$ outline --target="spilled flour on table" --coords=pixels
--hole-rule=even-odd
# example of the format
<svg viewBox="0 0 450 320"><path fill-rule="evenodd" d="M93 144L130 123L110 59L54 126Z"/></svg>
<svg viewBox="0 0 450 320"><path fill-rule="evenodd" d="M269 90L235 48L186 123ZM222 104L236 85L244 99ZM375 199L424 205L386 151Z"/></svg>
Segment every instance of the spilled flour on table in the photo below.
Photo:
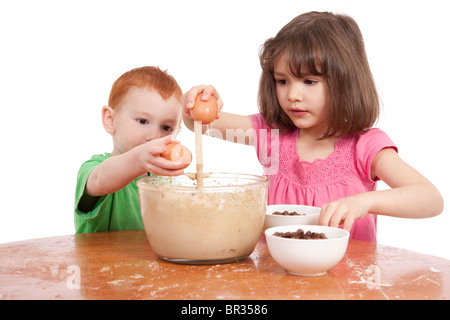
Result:
<svg viewBox="0 0 450 320"><path fill-rule="evenodd" d="M349 280L349 283L366 284L368 289L380 289L382 286L389 287L393 285L389 283L382 282L381 275L381 268L376 265L370 265L366 267L359 267L354 264L351 260L347 258L346 261L347 265L354 270L356 274L359 278L359 280Z"/></svg>
<svg viewBox="0 0 450 320"><path fill-rule="evenodd" d="M107 282L109 284L114 285L118 285L124 282L126 280L120 279L116 280L115 280Z"/></svg>
<svg viewBox="0 0 450 320"><path fill-rule="evenodd" d="M419 281L421 279L423 279L433 283L439 286L440 286L440 283L433 280L429 278L425 275L422 275L418 277L417 278L410 281L408 282L412 282Z"/></svg>

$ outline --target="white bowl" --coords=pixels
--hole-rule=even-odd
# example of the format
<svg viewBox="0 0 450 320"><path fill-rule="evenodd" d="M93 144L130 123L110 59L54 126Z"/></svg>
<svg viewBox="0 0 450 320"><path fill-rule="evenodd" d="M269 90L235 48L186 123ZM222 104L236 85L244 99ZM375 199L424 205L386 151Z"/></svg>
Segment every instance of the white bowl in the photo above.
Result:
<svg viewBox="0 0 450 320"><path fill-rule="evenodd" d="M292 225L288 226L282 226L270 228L265 231L266 239L269 252L273 259L288 272L295 275L312 276L317 276L322 275L339 263L345 254L347 248L349 237L349 232L339 228L321 226L305 225ZM299 229L325 234L328 239L314 239L310 240L282 238L282 237L272 235L276 232L293 232Z"/></svg>
<svg viewBox="0 0 450 320"><path fill-rule="evenodd" d="M272 227L288 225L316 225L318 224L321 208L317 207L302 205L267 205L265 219L263 230L265 230ZM300 213L305 215L296 215L292 216L282 215L273 215L273 213L278 211L281 212L287 211L290 212L295 212Z"/></svg>

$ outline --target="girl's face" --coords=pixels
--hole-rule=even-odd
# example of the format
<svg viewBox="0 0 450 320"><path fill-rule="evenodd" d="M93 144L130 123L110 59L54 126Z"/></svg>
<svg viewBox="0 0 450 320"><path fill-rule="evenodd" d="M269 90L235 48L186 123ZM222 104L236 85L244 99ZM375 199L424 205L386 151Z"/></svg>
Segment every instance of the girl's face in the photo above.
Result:
<svg viewBox="0 0 450 320"><path fill-rule="evenodd" d="M112 111L113 123L114 131L112 133L113 137L114 149L111 155L116 155L124 153L139 145L143 144L154 139L177 133L181 122L182 109L181 104L173 95L168 100L164 100L157 91L146 88L131 87L128 91L118 109Z"/></svg>
<svg viewBox="0 0 450 320"><path fill-rule="evenodd" d="M276 62L274 66L274 76L276 83L276 89L278 101L283 110L293 122L296 127L302 129L302 132L309 132L314 135L321 137L326 130L328 125L329 108L327 100L327 85L323 76L318 76L309 74L308 70L301 70L302 77L300 78L293 76L283 55Z"/></svg>

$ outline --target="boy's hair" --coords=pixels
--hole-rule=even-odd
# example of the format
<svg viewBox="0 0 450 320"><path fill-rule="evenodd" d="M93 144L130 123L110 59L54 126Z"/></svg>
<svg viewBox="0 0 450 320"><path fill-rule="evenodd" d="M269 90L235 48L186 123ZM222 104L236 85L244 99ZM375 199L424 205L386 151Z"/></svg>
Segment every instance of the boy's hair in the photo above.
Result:
<svg viewBox="0 0 450 320"><path fill-rule="evenodd" d="M112 109L117 109L129 89L134 86L142 88L143 87L156 90L161 96L165 100L169 99L173 94L179 100L181 99L182 91L175 79L165 71L160 70L158 67L150 66L143 66L145 67L136 68L129 71L120 76L114 83L111 89L108 104Z"/></svg>
<svg viewBox="0 0 450 320"><path fill-rule="evenodd" d="M296 17L279 31L275 37L267 40L261 48L260 57L260 62L262 69L258 98L260 112L268 124L281 130L288 130L296 128L289 118L280 107L276 92L276 83L274 77L274 66L277 58L284 56L293 76L302 77L299 70L308 70L310 74L324 76L328 90L328 99L330 112L327 130L322 138L337 137L343 135L353 135L358 134L371 127L377 121L379 114L379 99L364 47L363 37L357 24L351 17L326 12L309 12Z"/></svg>

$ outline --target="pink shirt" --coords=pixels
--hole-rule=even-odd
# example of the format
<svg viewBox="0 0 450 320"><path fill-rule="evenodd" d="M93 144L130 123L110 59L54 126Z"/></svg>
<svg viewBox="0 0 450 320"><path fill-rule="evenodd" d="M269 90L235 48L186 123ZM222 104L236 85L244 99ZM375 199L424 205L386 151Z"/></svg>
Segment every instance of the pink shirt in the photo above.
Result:
<svg viewBox="0 0 450 320"><path fill-rule="evenodd" d="M269 176L269 187L268 204L299 204L320 207L329 202L359 193L376 190L376 182L371 179L371 163L375 155L384 148L394 148L397 152L397 147L385 133L379 129L374 128L367 131L360 136L341 138L336 142L334 151L325 159L317 159L311 163L306 161L300 161L297 152L296 144L298 139L298 128L284 135L278 135L277 132L272 132L260 114L250 115L255 134L254 142L258 158L264 169L264 175ZM352 239L376 242L376 215L368 214L362 218L355 221L350 233Z"/></svg>

